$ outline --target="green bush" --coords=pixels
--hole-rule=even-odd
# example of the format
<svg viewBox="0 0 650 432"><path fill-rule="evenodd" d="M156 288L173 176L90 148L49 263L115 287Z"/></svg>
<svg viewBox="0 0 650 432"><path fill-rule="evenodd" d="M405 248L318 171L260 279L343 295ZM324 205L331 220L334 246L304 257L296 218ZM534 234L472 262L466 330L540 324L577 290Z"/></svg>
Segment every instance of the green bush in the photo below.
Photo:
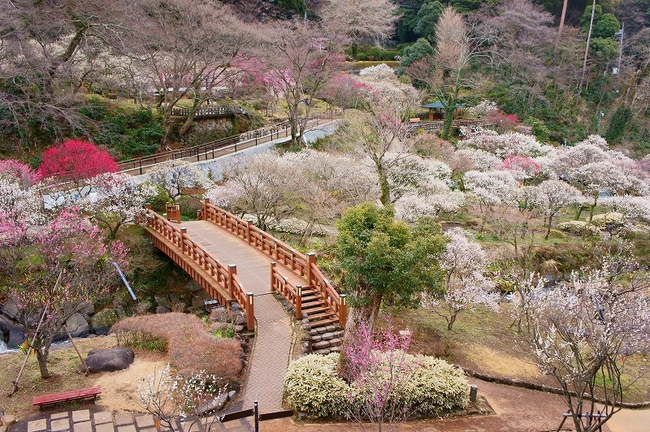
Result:
<svg viewBox="0 0 650 432"><path fill-rule="evenodd" d="M469 387L464 377L464 371L443 360L428 356L418 355L416 356L407 356L408 360L416 362L418 366L404 388L402 397L411 404L409 411L416 415L426 417L440 416L455 410L462 409L468 404Z"/></svg>
<svg viewBox="0 0 650 432"><path fill-rule="evenodd" d="M168 192L164 188L159 185L155 184L157 190L157 194L153 198L149 200L149 204L151 204L153 210L157 212L164 212L166 207L167 203L171 202L171 197L170 199Z"/></svg>
<svg viewBox="0 0 650 432"><path fill-rule="evenodd" d="M199 199L194 197L188 196L183 196L177 200L181 213L184 220L195 220L197 216L197 212L203 208L203 202Z"/></svg>
<svg viewBox="0 0 650 432"><path fill-rule="evenodd" d="M309 416L326 417L344 415L346 411L346 395L349 391L349 387L346 382L337 376L336 372L339 358L339 354L333 353L326 356L316 355L317 354L305 356L291 363L285 376L284 385L284 391L289 407L295 411L307 413Z"/></svg>
<svg viewBox="0 0 650 432"><path fill-rule="evenodd" d="M335 353L326 356L316 355L308 355L291 363L285 378L284 389L287 402L291 408L315 417L324 417L337 416L354 417L354 413L362 413L361 404L364 392L373 390L359 387L354 384L350 385L337 376L339 354ZM404 358L405 365L400 366L405 370L413 370L412 375L405 384L398 389L392 403L396 403L400 412L406 412L414 416L440 416L465 407L468 401L469 387L461 370L443 360L421 355L414 356L406 354ZM391 373L387 365L386 370L387 380Z"/></svg>
<svg viewBox="0 0 650 432"><path fill-rule="evenodd" d="M625 107L619 107L614 113L611 118L607 129L604 135L604 137L610 145L618 141L623 135L632 117L632 112L629 108Z"/></svg>

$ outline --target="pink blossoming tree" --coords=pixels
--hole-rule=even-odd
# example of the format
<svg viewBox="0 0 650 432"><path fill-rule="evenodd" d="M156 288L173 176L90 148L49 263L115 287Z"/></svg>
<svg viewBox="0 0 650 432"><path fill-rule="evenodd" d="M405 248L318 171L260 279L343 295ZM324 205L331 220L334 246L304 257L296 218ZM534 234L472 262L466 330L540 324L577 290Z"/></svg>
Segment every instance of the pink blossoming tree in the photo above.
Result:
<svg viewBox="0 0 650 432"><path fill-rule="evenodd" d="M3 291L13 301L18 312L16 318L26 330L36 354L42 379L49 377L47 362L52 342L63 330L67 320L87 306L88 302L99 300L111 292L117 277L112 261L117 262L122 268L126 267L126 249L120 241L105 243L99 228L91 224L73 208L62 212L52 221L36 230L31 229L23 222L0 219L0 233L4 246L0 255L0 273ZM40 316L42 320L38 335L34 335Z"/></svg>

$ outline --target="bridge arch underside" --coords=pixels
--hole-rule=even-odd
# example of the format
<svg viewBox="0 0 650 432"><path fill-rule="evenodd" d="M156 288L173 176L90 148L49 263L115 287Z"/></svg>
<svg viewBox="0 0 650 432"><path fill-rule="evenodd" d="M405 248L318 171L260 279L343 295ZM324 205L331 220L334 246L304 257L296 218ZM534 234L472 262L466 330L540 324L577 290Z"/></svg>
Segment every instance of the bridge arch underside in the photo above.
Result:
<svg viewBox="0 0 650 432"><path fill-rule="evenodd" d="M214 277L204 270L201 266L185 257L178 252L176 247L163 237L151 229L147 229L147 235L152 241L155 247L159 249L174 261L178 265L207 292L212 298L217 300L222 305L227 305L234 300L224 288L217 286Z"/></svg>

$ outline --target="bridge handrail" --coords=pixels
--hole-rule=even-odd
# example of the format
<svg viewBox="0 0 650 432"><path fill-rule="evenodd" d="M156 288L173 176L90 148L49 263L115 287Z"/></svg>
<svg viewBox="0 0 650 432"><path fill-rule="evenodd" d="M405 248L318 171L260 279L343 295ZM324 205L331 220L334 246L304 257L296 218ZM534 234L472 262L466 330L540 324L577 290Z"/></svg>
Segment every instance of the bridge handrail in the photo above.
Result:
<svg viewBox="0 0 650 432"><path fill-rule="evenodd" d="M162 216L152 211L151 206L147 206L147 226L168 241L184 256L188 258L210 277L210 282L228 294L228 298L218 291L213 289L210 294L218 296L218 300L224 304L235 299L241 305L246 314L247 320L247 329L250 331L254 330L254 307L252 293L246 292L237 275L237 269L235 265L225 265L220 262L210 253L186 235L186 229L181 226L179 227Z"/></svg>
<svg viewBox="0 0 650 432"><path fill-rule="evenodd" d="M323 274L316 264L316 257L314 253L303 254L295 250L288 245L255 226L252 222L246 221L225 210L211 204L209 199L205 199L200 218L213 223L224 229L267 255L306 281L307 286L311 286L318 290L323 297L339 316L339 322L344 328L346 320L346 298L344 294L340 294ZM288 292L290 297L297 296L297 292ZM297 306L291 298L287 298L293 306ZM272 271L272 285L275 284ZM293 291L298 289L294 286Z"/></svg>

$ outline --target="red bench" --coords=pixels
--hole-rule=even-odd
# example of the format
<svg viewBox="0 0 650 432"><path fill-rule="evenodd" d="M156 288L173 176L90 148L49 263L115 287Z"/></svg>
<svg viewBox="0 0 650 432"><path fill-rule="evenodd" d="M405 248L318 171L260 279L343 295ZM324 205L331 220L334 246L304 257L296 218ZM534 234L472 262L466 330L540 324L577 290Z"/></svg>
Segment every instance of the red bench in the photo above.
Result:
<svg viewBox="0 0 650 432"><path fill-rule="evenodd" d="M101 386L87 388L63 392L50 394L34 397L32 405L41 407L69 401L91 399L95 400L97 396L101 394Z"/></svg>

